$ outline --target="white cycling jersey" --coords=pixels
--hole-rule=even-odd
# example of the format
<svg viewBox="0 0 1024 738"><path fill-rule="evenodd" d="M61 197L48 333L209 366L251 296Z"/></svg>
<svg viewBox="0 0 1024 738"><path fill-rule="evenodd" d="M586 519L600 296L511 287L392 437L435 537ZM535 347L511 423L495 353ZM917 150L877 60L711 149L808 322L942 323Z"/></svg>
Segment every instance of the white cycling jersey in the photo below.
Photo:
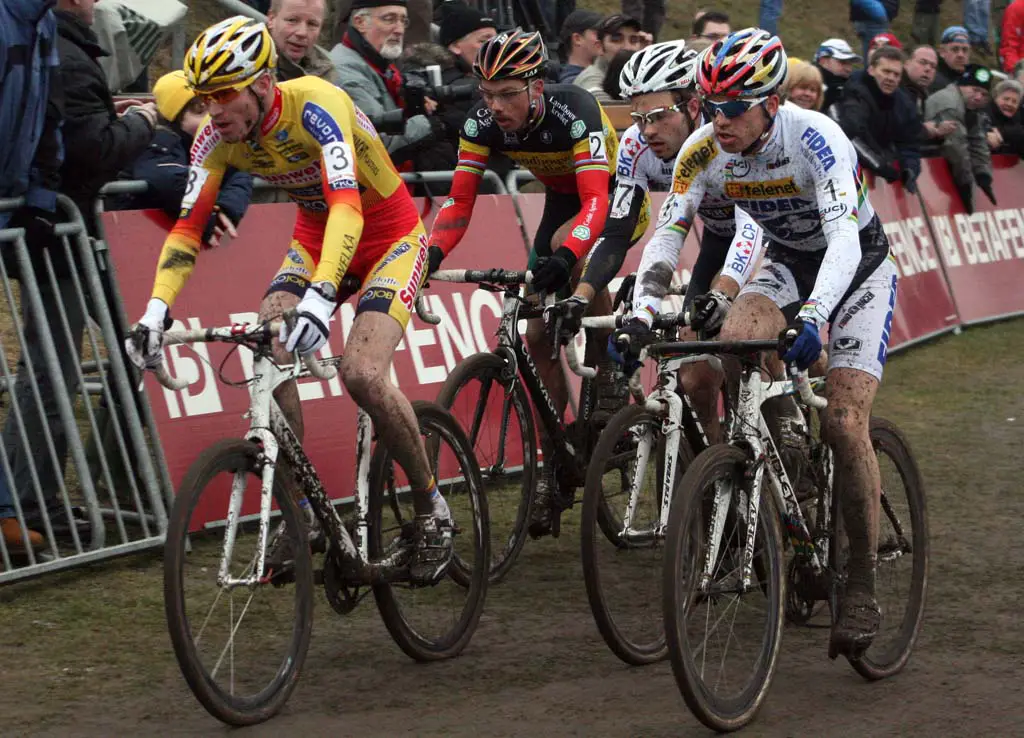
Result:
<svg viewBox="0 0 1024 738"><path fill-rule="evenodd" d="M727 252L714 258L714 271L721 269L721 275L731 277L741 288L746 284L760 255L763 244L761 229L749 215L725 197L707 193L698 204L697 214L701 216L705 228L722 239L732 239ZM676 160L664 160L657 156L649 146L638 125L634 124L624 133L619 147L610 219L625 217L629 212L638 187L645 191L666 191L671 189ZM702 248L713 248L710 244L702 243ZM696 295L687 294L688 300ZM708 288L702 284L699 289Z"/></svg>
<svg viewBox="0 0 1024 738"><path fill-rule="evenodd" d="M637 315L657 313L660 303L658 284L667 266L674 270L685 238L698 212L708 225L702 203L729 203L746 212L764 231L770 257L773 251L790 252L787 258L806 262L815 274L814 285L801 310L801 318L814 320L819 326L827 322L854 285L855 276L869 273L886 257L889 247L867 196L852 145L835 121L817 112L783 107L778 110L766 144L749 157L724 152L715 139L712 123L702 126L687 139L675 163L672 193L660 211L656 233L644 250L638 275Z"/></svg>

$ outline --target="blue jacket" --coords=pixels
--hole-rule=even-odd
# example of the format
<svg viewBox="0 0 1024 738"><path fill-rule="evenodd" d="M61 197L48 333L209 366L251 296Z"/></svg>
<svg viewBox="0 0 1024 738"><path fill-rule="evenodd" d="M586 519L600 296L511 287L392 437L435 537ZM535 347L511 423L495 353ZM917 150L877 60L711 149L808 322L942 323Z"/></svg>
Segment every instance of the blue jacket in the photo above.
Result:
<svg viewBox="0 0 1024 738"><path fill-rule="evenodd" d="M888 25L899 13L899 0L850 0L850 18L851 22L866 21Z"/></svg>
<svg viewBox="0 0 1024 738"><path fill-rule="evenodd" d="M2 0L0 8L0 132L0 197L26 197L28 205L54 211L63 153L60 136L61 107L59 94L51 94L51 86L59 87L56 19L52 10L55 0ZM0 213L0 225L6 224L10 214Z"/></svg>
<svg viewBox="0 0 1024 738"><path fill-rule="evenodd" d="M160 209L173 220L177 219L186 187L189 168L189 155L192 139L175 127L158 127L148 148L137 158L123 175L130 179L147 181L149 188L147 192L118 199L110 209ZM216 205L235 225L239 224L250 203L253 184L250 174L229 168L222 182ZM214 214L204 231L203 240L209 240L217 220Z"/></svg>

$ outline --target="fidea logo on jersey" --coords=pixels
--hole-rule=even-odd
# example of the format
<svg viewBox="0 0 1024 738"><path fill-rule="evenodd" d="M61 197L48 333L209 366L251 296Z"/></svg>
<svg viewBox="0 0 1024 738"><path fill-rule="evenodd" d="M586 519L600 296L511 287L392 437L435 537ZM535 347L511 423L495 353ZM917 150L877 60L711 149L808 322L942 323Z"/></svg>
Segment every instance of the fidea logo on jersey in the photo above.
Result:
<svg viewBox="0 0 1024 738"><path fill-rule="evenodd" d="M822 165L824 171L828 172L836 161L835 157L824 136L812 127L808 127L801 136L801 141L806 142L806 145L819 161Z"/></svg>

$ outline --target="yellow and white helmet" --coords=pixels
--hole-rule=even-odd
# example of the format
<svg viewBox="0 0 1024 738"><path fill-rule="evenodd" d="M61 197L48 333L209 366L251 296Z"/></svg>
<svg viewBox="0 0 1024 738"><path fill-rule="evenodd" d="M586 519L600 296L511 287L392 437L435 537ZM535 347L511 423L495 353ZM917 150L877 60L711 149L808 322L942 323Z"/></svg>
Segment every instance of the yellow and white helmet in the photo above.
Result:
<svg viewBox="0 0 1024 738"><path fill-rule="evenodd" d="M209 92L229 88L241 90L254 82L262 72L275 70L277 63L277 51L265 23L240 15L229 18L210 27L200 34L185 56L184 70L189 87L198 92Z"/></svg>

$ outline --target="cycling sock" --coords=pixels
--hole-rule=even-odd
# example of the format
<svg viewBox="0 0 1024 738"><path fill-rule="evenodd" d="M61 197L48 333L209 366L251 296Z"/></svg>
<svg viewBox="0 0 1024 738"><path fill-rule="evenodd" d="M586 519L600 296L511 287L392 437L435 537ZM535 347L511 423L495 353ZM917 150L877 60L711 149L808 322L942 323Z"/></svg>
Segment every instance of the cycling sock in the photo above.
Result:
<svg viewBox="0 0 1024 738"><path fill-rule="evenodd" d="M847 593L858 591L866 593L874 598L875 593L875 568L877 556L872 554L862 558L851 556L847 565L848 577L846 587Z"/></svg>
<svg viewBox="0 0 1024 738"><path fill-rule="evenodd" d="M432 478L432 488L430 494L431 501L433 506L433 514L437 519L446 520L450 519L451 515L450 509L446 501L441 494L435 481Z"/></svg>
<svg viewBox="0 0 1024 738"><path fill-rule="evenodd" d="M446 501L440 493L435 479L432 475L428 484L424 490L413 489L413 498L414 508L417 515L431 515L443 519L449 519L450 511Z"/></svg>

